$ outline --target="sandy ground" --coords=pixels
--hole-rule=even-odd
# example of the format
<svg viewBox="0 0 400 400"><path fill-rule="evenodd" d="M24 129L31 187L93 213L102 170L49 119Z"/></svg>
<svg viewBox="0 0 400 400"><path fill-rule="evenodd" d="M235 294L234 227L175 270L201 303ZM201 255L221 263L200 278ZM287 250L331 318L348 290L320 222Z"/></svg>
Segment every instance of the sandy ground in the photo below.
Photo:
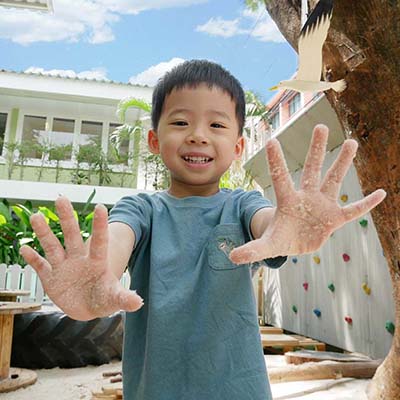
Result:
<svg viewBox="0 0 400 400"><path fill-rule="evenodd" d="M36 370L38 377L37 382L33 385L13 392L0 394L0 400L40 400L44 399L55 400L68 400L91 399L91 391L100 391L102 386L110 386L109 378L103 378L102 373L106 371L121 371L121 362L115 362L96 367L90 366L84 368L64 369L57 368L46 370ZM335 381L331 380L315 381L292 382L276 384L272 384L272 389L274 400L298 399L305 400L368 400L364 392L370 380L343 379ZM266 356L266 362L269 369L280 366L285 365L284 356ZM317 389L317 391L311 394L301 394L312 389ZM325 386L333 383L334 386L327 390ZM114 385L121 385L120 382Z"/></svg>

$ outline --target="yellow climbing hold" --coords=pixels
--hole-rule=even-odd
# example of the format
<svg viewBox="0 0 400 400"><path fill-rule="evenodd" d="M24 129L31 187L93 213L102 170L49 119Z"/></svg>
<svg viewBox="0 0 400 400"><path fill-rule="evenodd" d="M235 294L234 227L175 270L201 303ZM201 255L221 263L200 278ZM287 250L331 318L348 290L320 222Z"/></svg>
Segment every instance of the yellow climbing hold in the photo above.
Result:
<svg viewBox="0 0 400 400"><path fill-rule="evenodd" d="M340 197L341 201L345 203L346 202L348 201L348 195L345 194Z"/></svg>
<svg viewBox="0 0 400 400"><path fill-rule="evenodd" d="M364 282L362 285L362 288L367 295L370 295L371 293L371 289L368 285L368 284Z"/></svg>
<svg viewBox="0 0 400 400"><path fill-rule="evenodd" d="M313 259L316 264L320 264L321 261L319 256L314 256Z"/></svg>

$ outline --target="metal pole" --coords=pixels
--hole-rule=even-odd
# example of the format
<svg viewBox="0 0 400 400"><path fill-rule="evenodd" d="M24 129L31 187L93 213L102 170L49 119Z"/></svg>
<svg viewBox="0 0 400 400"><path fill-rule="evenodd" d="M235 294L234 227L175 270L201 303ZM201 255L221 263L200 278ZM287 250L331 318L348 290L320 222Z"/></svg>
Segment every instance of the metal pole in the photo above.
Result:
<svg viewBox="0 0 400 400"><path fill-rule="evenodd" d="M302 26L304 25L307 19L308 7L308 1L306 0L302 0L301 7L301 20Z"/></svg>

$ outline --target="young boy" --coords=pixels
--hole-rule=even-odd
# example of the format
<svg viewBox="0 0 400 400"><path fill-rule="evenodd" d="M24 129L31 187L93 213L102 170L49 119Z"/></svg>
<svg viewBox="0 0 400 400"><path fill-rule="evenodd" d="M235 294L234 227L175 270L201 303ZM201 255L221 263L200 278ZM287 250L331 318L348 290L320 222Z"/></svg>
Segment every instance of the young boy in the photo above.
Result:
<svg viewBox="0 0 400 400"><path fill-rule="evenodd" d="M62 196L55 202L65 238L65 250L51 232L40 213L32 216L31 223L46 253L46 260L25 245L20 252L37 272L49 297L72 318L86 320L108 315L118 310L127 310L126 317L123 362L124 400L263 400L272 399L261 345L251 278L251 269L262 264L275 268L280 266L287 256L313 252L323 244L335 229L369 211L383 200L386 192L379 190L355 204L340 208L336 201L341 183L356 153L357 143L353 140L346 140L338 157L320 184L320 175L328 134L327 127L316 126L305 165L300 190L295 190L277 139L269 141L266 148L273 183L277 198L277 209L257 191L219 189L219 179L235 159L241 158L244 145L243 130L245 114L244 94L239 82L219 65L206 61L190 61L177 66L160 80L153 93L152 128L147 135L150 151L160 155L170 172L171 184L168 190L151 195L143 194L122 198L112 210L108 221L105 206L96 205L92 238L83 243L69 200ZM125 290L119 280L127 264L131 275L131 291Z"/></svg>

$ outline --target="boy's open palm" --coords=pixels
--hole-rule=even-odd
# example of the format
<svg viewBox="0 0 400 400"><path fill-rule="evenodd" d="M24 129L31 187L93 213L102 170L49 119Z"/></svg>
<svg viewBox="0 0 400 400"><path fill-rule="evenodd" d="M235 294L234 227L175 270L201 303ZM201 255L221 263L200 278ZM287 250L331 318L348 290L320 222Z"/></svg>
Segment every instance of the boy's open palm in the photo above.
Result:
<svg viewBox="0 0 400 400"><path fill-rule="evenodd" d="M279 142L275 139L270 140L266 146L266 150L273 186L276 194L277 206L274 216L261 237L235 249L230 254L231 260L238 264L259 261L266 258L289 255L297 255L311 253L319 249L323 245L333 232L345 224L362 216L380 203L386 197L386 192L380 188L363 199L344 207L340 206L337 201L341 185L356 153L358 146L356 140L347 140L343 143L340 153L328 171L321 184L321 169L323 164L328 136L328 128L323 125L317 125L314 130L311 144L306 160L299 190L295 190L293 181L288 170Z"/></svg>
<svg viewBox="0 0 400 400"><path fill-rule="evenodd" d="M31 217L31 224L46 254L46 258L41 257L36 251L27 246L23 246L20 251L25 260L35 269L39 276L45 291L53 302L72 318L79 320L87 320L108 315L120 310L134 311L142 307L142 300L135 292L125 289L114 274L109 266L108 255L108 232L107 209L102 205L96 205L94 216L92 237L88 242L84 243L81 236L79 226L74 216L71 202L65 197L61 197L56 200L56 206L64 236L65 250L50 229L42 215L38 213Z"/></svg>

